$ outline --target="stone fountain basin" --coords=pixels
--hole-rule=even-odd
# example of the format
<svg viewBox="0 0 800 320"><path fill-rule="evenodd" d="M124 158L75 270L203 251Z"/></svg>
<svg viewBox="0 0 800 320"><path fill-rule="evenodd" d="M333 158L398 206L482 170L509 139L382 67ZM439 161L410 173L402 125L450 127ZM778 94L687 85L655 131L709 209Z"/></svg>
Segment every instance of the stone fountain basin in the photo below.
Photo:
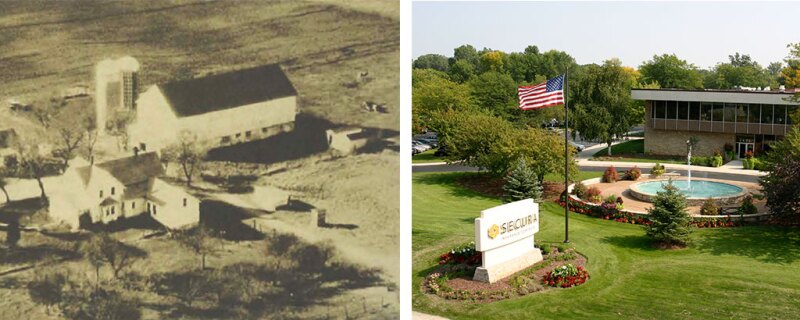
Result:
<svg viewBox="0 0 800 320"><path fill-rule="evenodd" d="M741 187L726 183L699 179L692 179L691 181L693 188L698 187L702 188L715 187L720 190L719 195L712 192L709 196L704 193L700 196L694 196L685 190L681 190L687 197L687 205L692 206L698 206L703 204L703 202L710 198L714 200L719 205L738 205L743 198L748 194L747 190ZM669 179L662 179L636 183L629 187L630 195L634 198L643 201L653 203L652 199L656 196L656 192L653 192L651 186L655 184L664 184L668 183ZM687 179L682 179L678 180L674 179L672 181L680 186L686 183Z"/></svg>

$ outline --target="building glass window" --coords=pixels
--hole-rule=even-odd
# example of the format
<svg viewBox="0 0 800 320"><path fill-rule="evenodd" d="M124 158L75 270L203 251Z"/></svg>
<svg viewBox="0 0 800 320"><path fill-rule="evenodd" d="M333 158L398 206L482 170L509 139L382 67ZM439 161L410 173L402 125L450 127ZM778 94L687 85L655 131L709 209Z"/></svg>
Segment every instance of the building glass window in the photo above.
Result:
<svg viewBox="0 0 800 320"><path fill-rule="evenodd" d="M135 202L134 200L131 204L131 208L134 209L135 209Z"/></svg>
<svg viewBox="0 0 800 320"><path fill-rule="evenodd" d="M712 121L717 122L722 122L723 120L723 104L721 103L713 103L712 108Z"/></svg>
<svg viewBox="0 0 800 320"><path fill-rule="evenodd" d="M252 134L251 131L246 131L245 134L246 138L251 138Z"/></svg>
<svg viewBox="0 0 800 320"><path fill-rule="evenodd" d="M115 206L112 206L111 209L111 214L115 214Z"/></svg>
<svg viewBox="0 0 800 320"><path fill-rule="evenodd" d="M111 195L115 195L115 187L112 187L111 190Z"/></svg>
<svg viewBox="0 0 800 320"><path fill-rule="evenodd" d="M743 123L747 123L748 121L748 105L746 104L738 104L736 107L736 122Z"/></svg>
<svg viewBox="0 0 800 320"><path fill-rule="evenodd" d="M185 198L183 198L183 206L186 207L187 205L187 199Z"/></svg>
<svg viewBox="0 0 800 320"><path fill-rule="evenodd" d="M667 101L666 104L666 119L668 119L673 120L677 118L677 105L676 101Z"/></svg>
<svg viewBox="0 0 800 320"><path fill-rule="evenodd" d="M238 138L242 137L241 136L241 133L236 133L235 137Z"/></svg>
<svg viewBox="0 0 800 320"><path fill-rule="evenodd" d="M712 109L712 104L710 103L705 103L705 102L701 104L700 120L705 121L711 121L712 117L711 111Z"/></svg>
<svg viewBox="0 0 800 320"><path fill-rule="evenodd" d="M231 139L230 136L223 136L221 139L221 143L223 144L230 143Z"/></svg>
<svg viewBox="0 0 800 320"><path fill-rule="evenodd" d="M782 105L775 105L774 108L774 124L785 124L785 117L786 107Z"/></svg>
<svg viewBox="0 0 800 320"><path fill-rule="evenodd" d="M761 123L766 124L770 124L772 123L773 115L773 105L762 105L761 112Z"/></svg>
<svg viewBox="0 0 800 320"><path fill-rule="evenodd" d="M102 198L103 198L103 192L101 189L99 192L99 197Z"/></svg>
<svg viewBox="0 0 800 320"><path fill-rule="evenodd" d="M682 120L687 120L689 111L688 110L689 106L689 102L680 101L682 102L677 102L677 119Z"/></svg>
<svg viewBox="0 0 800 320"><path fill-rule="evenodd" d="M663 119L666 117L666 102L664 101L655 101L655 114L654 118Z"/></svg>
<svg viewBox="0 0 800 320"><path fill-rule="evenodd" d="M153 215L157 214L157 208L154 204L152 207L152 211Z"/></svg>
<svg viewBox="0 0 800 320"><path fill-rule="evenodd" d="M689 108L689 119L692 120L700 120L701 107L699 102L691 102Z"/></svg>
<svg viewBox="0 0 800 320"><path fill-rule="evenodd" d="M748 122L751 123L758 123L760 122L760 118L761 106L758 104L750 104L749 107L749 117Z"/></svg>
<svg viewBox="0 0 800 320"><path fill-rule="evenodd" d="M725 103L724 106L723 122L730 122L732 123L735 122L736 106L736 104Z"/></svg>

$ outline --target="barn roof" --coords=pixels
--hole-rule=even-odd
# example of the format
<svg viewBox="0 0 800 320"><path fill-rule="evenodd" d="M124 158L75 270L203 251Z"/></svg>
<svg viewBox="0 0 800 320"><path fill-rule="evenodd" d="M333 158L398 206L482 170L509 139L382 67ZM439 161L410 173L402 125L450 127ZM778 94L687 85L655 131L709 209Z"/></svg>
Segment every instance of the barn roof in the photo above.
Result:
<svg viewBox="0 0 800 320"><path fill-rule="evenodd" d="M277 64L271 64L252 68L218 74L197 78L166 83L159 86L167 100L178 117L185 117L223 110L275 99L297 95L296 91L289 79Z"/></svg>

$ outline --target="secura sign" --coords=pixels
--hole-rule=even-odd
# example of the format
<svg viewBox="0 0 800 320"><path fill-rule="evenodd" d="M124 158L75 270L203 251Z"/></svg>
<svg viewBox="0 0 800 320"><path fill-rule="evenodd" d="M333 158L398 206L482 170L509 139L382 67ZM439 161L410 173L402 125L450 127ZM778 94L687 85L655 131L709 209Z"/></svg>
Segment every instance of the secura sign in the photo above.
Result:
<svg viewBox="0 0 800 320"><path fill-rule="evenodd" d="M488 209L481 212L481 217L475 219L476 237L476 250L481 251L488 250L531 237L539 230L539 211L538 204L531 199L526 199Z"/></svg>

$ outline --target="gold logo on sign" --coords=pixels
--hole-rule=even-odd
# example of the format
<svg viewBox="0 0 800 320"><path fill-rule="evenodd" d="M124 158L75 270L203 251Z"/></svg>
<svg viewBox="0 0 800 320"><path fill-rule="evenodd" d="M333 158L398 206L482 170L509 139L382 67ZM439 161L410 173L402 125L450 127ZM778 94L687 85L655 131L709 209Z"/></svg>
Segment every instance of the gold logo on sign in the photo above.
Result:
<svg viewBox="0 0 800 320"><path fill-rule="evenodd" d="M488 236L492 239L494 239L500 233L500 229L498 225L494 224L488 229Z"/></svg>

